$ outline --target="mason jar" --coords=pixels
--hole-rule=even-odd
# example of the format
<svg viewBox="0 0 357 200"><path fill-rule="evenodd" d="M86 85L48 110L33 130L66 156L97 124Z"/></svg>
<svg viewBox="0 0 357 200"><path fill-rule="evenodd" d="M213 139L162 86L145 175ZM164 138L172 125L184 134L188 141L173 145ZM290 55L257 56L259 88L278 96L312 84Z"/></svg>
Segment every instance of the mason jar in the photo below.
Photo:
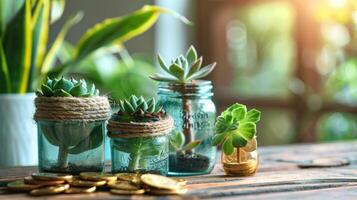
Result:
<svg viewBox="0 0 357 200"><path fill-rule="evenodd" d="M221 163L222 161L222 166L227 175L240 176L250 176L255 174L257 170L259 161L258 158L257 146L257 142L256 137L251 140L246 147L240 148L234 148L234 152L230 155L225 155L222 151Z"/></svg>
<svg viewBox="0 0 357 200"><path fill-rule="evenodd" d="M168 135L159 135L161 136L147 137L121 138L119 137L111 138L111 147L112 169L113 173L121 172L144 173L151 173L165 175L168 173L168 157L169 153L168 148ZM113 132L113 134L121 134L117 133Z"/></svg>
<svg viewBox="0 0 357 200"><path fill-rule="evenodd" d="M104 156L105 148L104 150L105 132L105 121L88 122L78 121L57 121L37 120L38 132L39 171L44 172L66 173L77 174L88 171L101 172L104 170Z"/></svg>
<svg viewBox="0 0 357 200"><path fill-rule="evenodd" d="M206 174L211 172L214 166L216 157L216 147L212 146L211 141L213 135L216 115L216 110L215 105L211 99L213 95L211 81L199 81L184 84L176 83L171 83L161 82L159 85L159 90L158 94L162 103L164 109L174 120L174 129L171 133L170 144L175 144L174 148L170 148L169 163L169 175L191 175ZM184 138L184 142L181 143L176 141L176 136L178 132L183 134ZM196 142L200 143L192 148L191 144Z"/></svg>

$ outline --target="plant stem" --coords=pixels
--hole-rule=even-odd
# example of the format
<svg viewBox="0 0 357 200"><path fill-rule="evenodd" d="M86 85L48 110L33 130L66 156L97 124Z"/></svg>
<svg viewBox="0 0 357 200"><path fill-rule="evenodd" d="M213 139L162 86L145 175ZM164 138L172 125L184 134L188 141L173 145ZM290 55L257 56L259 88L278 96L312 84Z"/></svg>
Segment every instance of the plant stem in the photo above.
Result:
<svg viewBox="0 0 357 200"><path fill-rule="evenodd" d="M63 146L59 146L58 157L58 164L59 168L64 169L62 168L67 168L68 166L68 152L67 148Z"/></svg>
<svg viewBox="0 0 357 200"><path fill-rule="evenodd" d="M191 116L192 110L192 106L190 101L185 95L183 91L185 90L185 86L183 83L182 88L182 103L183 121L183 133L185 137L185 145L191 142L192 142L193 138L192 129L192 120ZM191 154L192 152L191 150L187 150L186 153Z"/></svg>
<svg viewBox="0 0 357 200"><path fill-rule="evenodd" d="M130 160L128 166L129 171L133 171L131 172L135 171L140 168L140 157L141 157L139 153L131 153L130 156Z"/></svg>
<svg viewBox="0 0 357 200"><path fill-rule="evenodd" d="M241 163L241 157L240 152L240 148L236 148L236 152L237 160L238 163Z"/></svg>

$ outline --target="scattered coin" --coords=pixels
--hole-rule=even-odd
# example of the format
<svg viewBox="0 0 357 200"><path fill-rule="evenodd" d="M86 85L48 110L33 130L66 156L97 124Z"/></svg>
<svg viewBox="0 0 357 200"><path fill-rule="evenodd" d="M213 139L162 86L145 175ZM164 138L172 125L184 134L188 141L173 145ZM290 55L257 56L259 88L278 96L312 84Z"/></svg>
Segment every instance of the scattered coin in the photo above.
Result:
<svg viewBox="0 0 357 200"><path fill-rule="evenodd" d="M119 180L128 181L138 184L140 183L140 180L141 174L135 173L118 173L114 175L117 176L118 181Z"/></svg>
<svg viewBox="0 0 357 200"><path fill-rule="evenodd" d="M65 190L64 192L67 194L72 194L87 193L92 193L96 191L96 186L91 186L93 187L71 187Z"/></svg>
<svg viewBox="0 0 357 200"><path fill-rule="evenodd" d="M73 178L73 176L69 174L53 173L32 173L32 178L33 178L37 180L49 181L58 180L63 180L67 181Z"/></svg>
<svg viewBox="0 0 357 200"><path fill-rule="evenodd" d="M177 190L181 188L181 185L175 180L174 179L159 175L153 174L145 174L141 176L141 182L153 188L171 190Z"/></svg>
<svg viewBox="0 0 357 200"><path fill-rule="evenodd" d="M175 180L182 186L185 186L187 184L187 180L180 178L172 178Z"/></svg>
<svg viewBox="0 0 357 200"><path fill-rule="evenodd" d="M144 189L134 190L124 190L116 189L112 189L109 191L113 194L122 195L131 195L140 194L144 194L145 192L145 190Z"/></svg>
<svg viewBox="0 0 357 200"><path fill-rule="evenodd" d="M23 181L25 180L17 180L19 181L14 181L7 184L8 189L12 190L13 191L23 192L30 191L37 188L41 187L41 185L35 185L27 184Z"/></svg>
<svg viewBox="0 0 357 200"><path fill-rule="evenodd" d="M117 177L114 175L108 173L92 172L82 172L84 173L80 173L80 178L84 180L99 181L113 181L117 180Z"/></svg>
<svg viewBox="0 0 357 200"><path fill-rule="evenodd" d="M109 183L107 184L110 188L114 189L125 190L139 190L140 188L138 186L134 185L127 181L115 181L111 182L107 182Z"/></svg>
<svg viewBox="0 0 357 200"><path fill-rule="evenodd" d="M162 195L182 195L187 193L187 189L183 189L171 190L165 190L153 189L153 188L149 190L150 195L151 194Z"/></svg>
<svg viewBox="0 0 357 200"><path fill-rule="evenodd" d="M29 176L24 178L24 182L27 184L37 185L44 186L52 186L62 184L66 182L64 180L60 180L46 181L37 180Z"/></svg>
<svg viewBox="0 0 357 200"><path fill-rule="evenodd" d="M68 183L72 186L81 187L88 187L99 186L103 186L108 182L104 181L91 181L85 180L75 179L71 181Z"/></svg>
<svg viewBox="0 0 357 200"><path fill-rule="evenodd" d="M61 193L68 189L69 189L69 185L67 184L63 185L53 186L50 186L46 187L32 190L30 193L30 195L37 196L47 195L51 195Z"/></svg>

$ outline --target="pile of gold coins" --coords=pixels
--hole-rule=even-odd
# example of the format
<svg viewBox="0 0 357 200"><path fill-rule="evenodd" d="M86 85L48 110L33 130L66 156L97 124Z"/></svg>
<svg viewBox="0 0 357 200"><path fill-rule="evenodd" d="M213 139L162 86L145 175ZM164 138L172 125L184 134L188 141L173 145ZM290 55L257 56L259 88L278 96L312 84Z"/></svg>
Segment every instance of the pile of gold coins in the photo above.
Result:
<svg viewBox="0 0 357 200"><path fill-rule="evenodd" d="M115 174L92 172L82 172L79 176L75 176L66 174L48 173L34 173L30 176L20 180L8 183L8 189L15 192L29 192L30 195L36 196L60 194L71 194L92 193L98 190L103 191L109 191L113 194L122 195L138 195L142 194L165 195L181 195L186 193L187 189L184 188L187 182L185 179L176 179L154 174L119 173Z"/></svg>

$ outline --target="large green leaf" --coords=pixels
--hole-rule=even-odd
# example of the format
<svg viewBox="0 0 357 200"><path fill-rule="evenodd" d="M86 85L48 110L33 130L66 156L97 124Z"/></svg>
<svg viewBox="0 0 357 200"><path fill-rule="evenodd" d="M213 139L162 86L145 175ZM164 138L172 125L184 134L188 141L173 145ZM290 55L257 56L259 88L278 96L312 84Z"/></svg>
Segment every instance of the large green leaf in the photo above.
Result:
<svg viewBox="0 0 357 200"><path fill-rule="evenodd" d="M43 62L43 64L41 70L42 73L45 74L51 69L55 62L57 55L59 52L64 41L66 35L70 28L76 24L82 19L83 15L83 13L82 12L78 12L76 15L72 16L67 20L59 33L56 38L52 46L46 56Z"/></svg>
<svg viewBox="0 0 357 200"><path fill-rule="evenodd" d="M1 41L2 41L1 36L0 39L0 82L3 84L0 84L0 93L10 93L11 91L11 84L10 79L9 72L5 55L3 49Z"/></svg>
<svg viewBox="0 0 357 200"><path fill-rule="evenodd" d="M28 87L28 91L31 91L33 87L32 86L33 80L35 76L39 71L42 64L46 49L47 42L49 33L49 22L50 4L50 0L38 0L38 1L34 9L33 20L32 19L33 27L33 32L32 49L31 64L31 68Z"/></svg>
<svg viewBox="0 0 357 200"><path fill-rule="evenodd" d="M69 67L77 65L81 60L89 55L99 48L112 44L123 45L123 43L143 33L149 29L156 22L158 18L161 13L169 13L176 17L180 18L183 22L188 23L186 19L174 12L157 6L144 6L144 7L128 15L122 17L107 19L91 28L84 34L77 45L76 52L73 60L69 61L58 67L52 70L49 74L51 76L57 76L65 72Z"/></svg>
<svg viewBox="0 0 357 200"><path fill-rule="evenodd" d="M26 0L25 2L19 11L13 19L9 23L6 28L5 34L3 42L5 54L10 73L10 77L11 79L13 92L24 93L27 91L28 81L30 72L32 43L31 2Z"/></svg>
<svg viewBox="0 0 357 200"><path fill-rule="evenodd" d="M0 34L1 36L5 29L5 28L9 23L18 13L22 7L24 3L25 0L0 0Z"/></svg>

